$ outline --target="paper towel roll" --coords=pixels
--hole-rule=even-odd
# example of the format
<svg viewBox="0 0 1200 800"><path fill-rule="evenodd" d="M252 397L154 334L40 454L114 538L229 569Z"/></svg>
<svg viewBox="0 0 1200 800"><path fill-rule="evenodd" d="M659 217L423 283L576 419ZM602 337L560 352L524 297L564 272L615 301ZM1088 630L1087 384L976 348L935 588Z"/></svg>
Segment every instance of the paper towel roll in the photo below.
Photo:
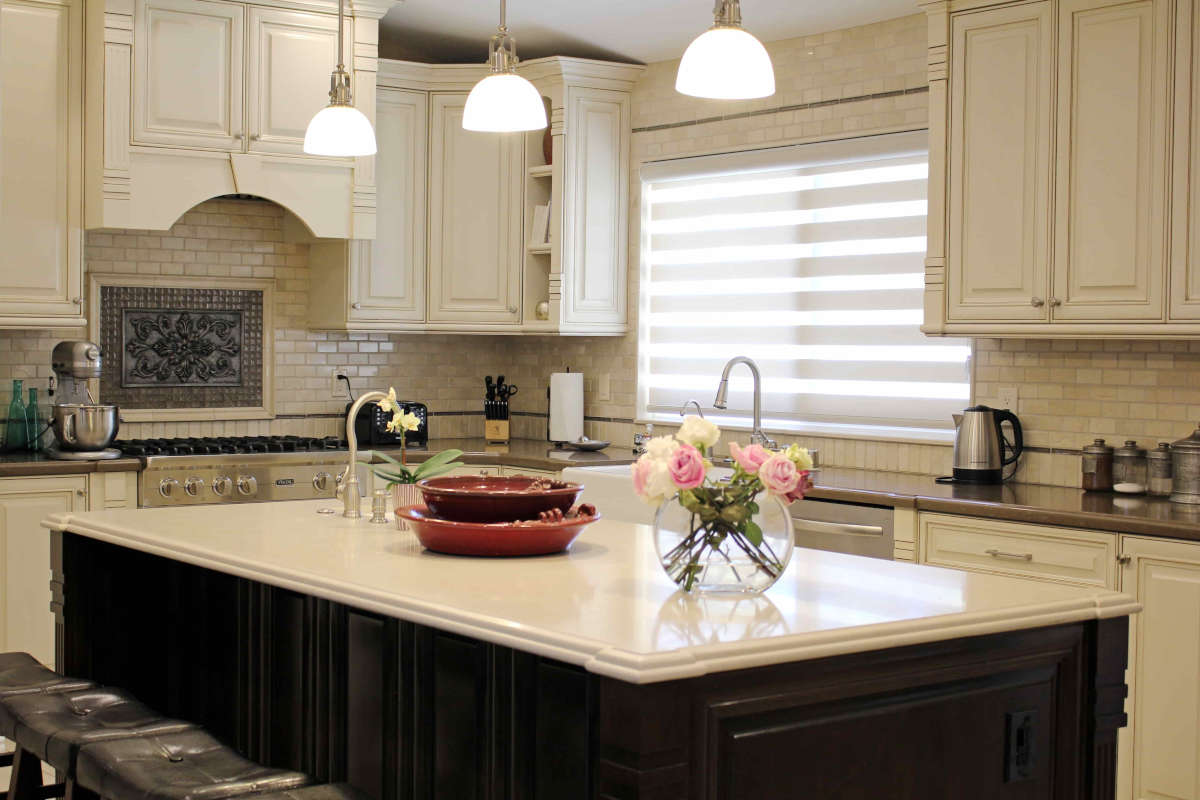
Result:
<svg viewBox="0 0 1200 800"><path fill-rule="evenodd" d="M575 442L584 435L584 376L580 371L566 373L551 373L550 381L549 440L553 442Z"/></svg>

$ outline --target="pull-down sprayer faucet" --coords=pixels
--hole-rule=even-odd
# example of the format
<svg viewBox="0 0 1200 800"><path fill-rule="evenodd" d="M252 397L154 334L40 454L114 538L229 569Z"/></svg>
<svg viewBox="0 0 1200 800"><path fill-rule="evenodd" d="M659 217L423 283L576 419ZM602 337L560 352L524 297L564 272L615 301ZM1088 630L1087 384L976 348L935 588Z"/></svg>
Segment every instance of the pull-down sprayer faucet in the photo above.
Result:
<svg viewBox="0 0 1200 800"><path fill-rule="evenodd" d="M750 444L758 444L769 449L775 449L778 445L766 436L761 427L761 375L759 369L753 360L744 356L736 356L728 361L723 370L720 382L713 405L717 409L727 409L728 382L731 369L738 364L745 364L751 372L753 380L753 428L750 438Z"/></svg>

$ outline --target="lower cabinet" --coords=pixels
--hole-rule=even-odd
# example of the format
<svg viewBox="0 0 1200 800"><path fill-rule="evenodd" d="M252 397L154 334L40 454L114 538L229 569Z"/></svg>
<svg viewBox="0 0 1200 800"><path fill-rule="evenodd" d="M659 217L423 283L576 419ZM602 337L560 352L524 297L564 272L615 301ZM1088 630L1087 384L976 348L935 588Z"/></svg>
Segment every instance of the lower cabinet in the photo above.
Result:
<svg viewBox="0 0 1200 800"><path fill-rule="evenodd" d="M0 581L0 639L3 651L26 651L45 664L53 665L55 660L54 619L51 610L50 532L39 524L49 514L86 509L87 503L87 476L55 476L0 479Z"/></svg>

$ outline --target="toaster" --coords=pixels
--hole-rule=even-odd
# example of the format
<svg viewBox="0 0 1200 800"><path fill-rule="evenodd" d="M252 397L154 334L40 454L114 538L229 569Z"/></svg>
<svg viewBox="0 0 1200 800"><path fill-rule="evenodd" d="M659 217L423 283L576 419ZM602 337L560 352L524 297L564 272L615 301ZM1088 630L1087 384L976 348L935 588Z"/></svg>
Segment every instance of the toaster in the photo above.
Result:
<svg viewBox="0 0 1200 800"><path fill-rule="evenodd" d="M418 420L418 429L404 433L387 431L387 424L391 418L390 414L375 403L367 403L360 408L355 421L355 433L360 445L381 446L400 446L402 442L409 447L426 447L428 443L428 410L426 404L410 401L397 401L403 412L414 414ZM346 413L350 412L348 403Z"/></svg>

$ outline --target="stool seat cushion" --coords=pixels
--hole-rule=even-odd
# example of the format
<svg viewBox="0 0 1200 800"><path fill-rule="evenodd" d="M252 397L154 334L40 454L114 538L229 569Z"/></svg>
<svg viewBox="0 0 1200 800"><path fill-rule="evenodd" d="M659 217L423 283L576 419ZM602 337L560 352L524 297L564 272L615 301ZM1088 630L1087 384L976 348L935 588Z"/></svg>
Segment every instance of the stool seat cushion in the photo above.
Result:
<svg viewBox="0 0 1200 800"><path fill-rule="evenodd" d="M194 724L167 718L143 705L123 691L107 688L95 688L86 690L49 694L30 694L0 698L0 729L13 731L11 737L20 746L69 776L73 776L77 753L84 744L136 736L175 732L195 728Z"/></svg>
<svg viewBox="0 0 1200 800"><path fill-rule="evenodd" d="M312 782L302 773L264 767L245 759L204 731L197 728L185 731L123 739L84 745L79 752L76 764L76 782L83 787L97 793L107 800L212 800L254 793L276 792L296 788Z"/></svg>
<svg viewBox="0 0 1200 800"><path fill-rule="evenodd" d="M263 795L256 796L254 800L372 800L369 796L347 783L316 785Z"/></svg>
<svg viewBox="0 0 1200 800"><path fill-rule="evenodd" d="M91 688L94 684L90 681L64 677L42 665L26 653L0 653L0 698L29 694L69 691ZM0 722L0 735L12 738L12 730L5 728Z"/></svg>

